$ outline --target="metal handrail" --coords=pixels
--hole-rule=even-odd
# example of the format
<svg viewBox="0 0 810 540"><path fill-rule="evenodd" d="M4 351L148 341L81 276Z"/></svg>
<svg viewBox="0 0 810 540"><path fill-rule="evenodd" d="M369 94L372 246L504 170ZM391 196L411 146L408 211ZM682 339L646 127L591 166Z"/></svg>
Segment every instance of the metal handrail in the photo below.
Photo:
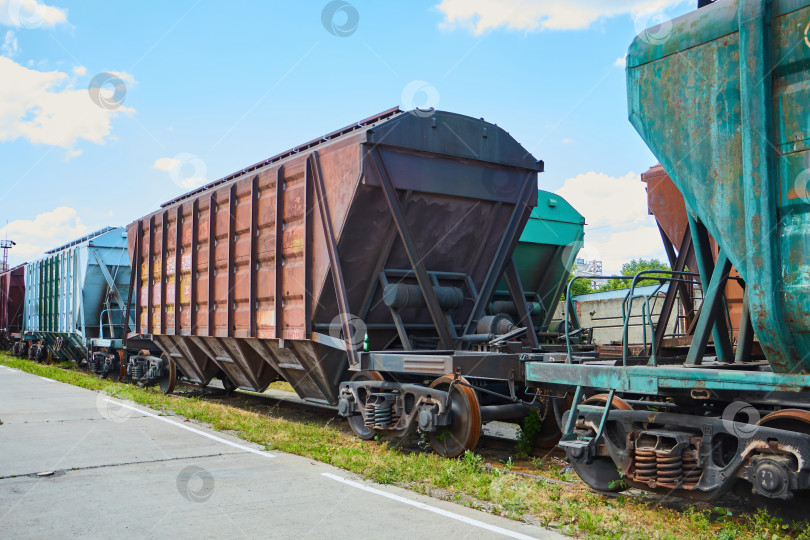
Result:
<svg viewBox="0 0 810 540"><path fill-rule="evenodd" d="M646 337L647 324L649 321L650 329L651 343L655 342L655 328L652 318L652 310L650 306L649 299L659 293L665 283L695 283L700 284L699 274L695 272L667 270L643 270L632 276L615 275L611 276L575 276L567 283L564 310L564 326L567 355L567 362L571 362L572 355L570 322L573 315L577 328L582 327L573 307L573 302L570 292L573 282L579 279L620 280L631 280L630 287L622 302L623 333L622 364L626 367L629 348L628 340L629 322L632 312L632 304L634 299L644 299L644 306L642 310L642 322L643 338L645 350L647 342ZM635 294L635 290L641 279L654 279L659 281L659 285L651 295ZM655 350L651 354L651 361L655 366ZM683 279L687 276L695 277L698 279ZM665 273L668 277L660 275Z"/></svg>
<svg viewBox="0 0 810 540"><path fill-rule="evenodd" d="M627 276L574 276L568 283L566 287L566 299L564 307L564 331L566 342L567 357L566 362L570 364L572 353L570 338L570 311L569 307L572 303L570 291L572 284L579 279L631 279ZM577 329L582 327L574 309L573 315L576 321Z"/></svg>
<svg viewBox="0 0 810 540"><path fill-rule="evenodd" d="M109 308L101 311L99 318L99 339L104 339L104 327L103 318L105 313L108 312L112 313L115 312L125 312L126 310L119 308ZM110 339L113 339L113 329L116 325L112 324L112 318L110 318L110 324L108 325L110 328ZM128 323L128 315L125 320L122 315L122 322L118 326L121 326L123 329Z"/></svg>
<svg viewBox="0 0 810 540"><path fill-rule="evenodd" d="M632 311L633 299L644 299L644 304L642 311L643 344L645 352L647 343L646 337L647 319L649 320L652 347L650 361L652 365L656 365L654 345L655 341L655 326L652 319L652 310L649 304L650 297L656 296L665 283L700 283L698 274L694 272L667 270L643 270L634 275L628 292L622 304L623 327L622 344L622 365L627 366L627 358L629 351L628 337L629 331L629 321ZM652 294L635 294L635 289L641 279L655 279L659 281L659 285ZM698 278L697 280L674 276L693 276ZM658 274L654 276L641 278L651 274ZM667 273L670 277L660 276Z"/></svg>

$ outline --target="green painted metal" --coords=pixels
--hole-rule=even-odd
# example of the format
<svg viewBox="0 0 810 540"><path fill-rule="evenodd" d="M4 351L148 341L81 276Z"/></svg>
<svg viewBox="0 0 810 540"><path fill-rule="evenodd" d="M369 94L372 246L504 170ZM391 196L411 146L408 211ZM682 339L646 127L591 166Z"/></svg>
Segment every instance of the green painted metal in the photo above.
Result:
<svg viewBox="0 0 810 540"><path fill-rule="evenodd" d="M740 0L719 2L669 22L663 27L643 33L633 42L627 57L629 119L669 174L684 197L690 215L705 225L748 285L749 308L755 333L775 372L810 373L810 217L810 107L810 0Z"/></svg>
<svg viewBox="0 0 810 540"><path fill-rule="evenodd" d="M711 323L711 331L718 360L722 362L730 361L732 354L731 339L726 319L728 311L725 301L724 291L728 269L715 271L717 265L721 264L719 252L716 264L712 252L709 236L703 224L696 221L693 216L687 215L690 233L692 237L697 268L702 284L706 287L705 298L716 298L717 305L713 305L711 310L701 309L701 315L697 325L702 328ZM705 350L705 342L700 333L696 333L696 346L690 348L687 363L699 363ZM728 258L724 254L723 266L728 262ZM715 278L717 280L716 288L712 289Z"/></svg>
<svg viewBox="0 0 810 540"><path fill-rule="evenodd" d="M533 210L513 254L513 259L524 291L541 301L546 310L545 315L535 320L537 328L543 330L548 328L574 262L576 256L583 244L585 218L563 198L551 192L539 191L537 205ZM500 297L505 297L507 288L503 280L497 287Z"/></svg>
<svg viewBox="0 0 810 540"><path fill-rule="evenodd" d="M39 288L41 292L39 296L38 307L38 313L41 327L43 331L55 331L58 324L58 311L59 289L58 274L59 276L59 261L54 257L45 257L38 266L39 270L39 276L38 283L34 286Z"/></svg>
<svg viewBox="0 0 810 540"><path fill-rule="evenodd" d="M726 278L731 268L730 262L722 250L718 255L717 265L709 278L709 285L706 289L700 315L695 329L693 341L686 359L686 364L699 364L702 360L702 356L709 338L709 333L713 331L716 355L719 362L732 362L731 346L727 336L721 336L715 321L723 320L721 316L722 301Z"/></svg>
<svg viewBox="0 0 810 540"><path fill-rule="evenodd" d="M810 374L793 374L753 371L659 366L635 366L623 367L543 362L526 362L526 376L528 381L544 381L548 384L552 384L600 389L613 389L617 391L648 395L656 395L673 390L725 390L743 392L803 392L810 389Z"/></svg>

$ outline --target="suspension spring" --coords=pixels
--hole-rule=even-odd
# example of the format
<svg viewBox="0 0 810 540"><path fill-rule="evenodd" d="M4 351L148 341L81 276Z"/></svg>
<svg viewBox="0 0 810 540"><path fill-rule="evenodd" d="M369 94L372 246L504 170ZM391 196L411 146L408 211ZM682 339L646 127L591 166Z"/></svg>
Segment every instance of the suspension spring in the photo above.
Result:
<svg viewBox="0 0 810 540"><path fill-rule="evenodd" d="M92 372L97 373L102 373L105 363L106 359L106 355L103 353L97 353L92 356L92 360L90 364L90 368Z"/></svg>
<svg viewBox="0 0 810 540"><path fill-rule="evenodd" d="M145 372L145 366L140 362L135 362L132 366L132 370L131 374L132 378L136 380L140 380L144 376Z"/></svg>
<svg viewBox="0 0 810 540"><path fill-rule="evenodd" d="M374 421L375 427L382 428L388 427L391 423L393 414L391 406L386 404L381 407L375 407Z"/></svg>
<svg viewBox="0 0 810 540"><path fill-rule="evenodd" d="M389 427L393 422L393 408L396 398L396 394L380 392L382 393L373 393L369 395L365 406L366 410L364 423L367 427L380 429Z"/></svg>
<svg viewBox="0 0 810 540"><path fill-rule="evenodd" d="M376 408L374 404L367 402L366 405L366 410L364 419L364 423L366 427L373 428L375 424L375 420Z"/></svg>
<svg viewBox="0 0 810 540"><path fill-rule="evenodd" d="M682 478L683 474L682 458L681 454L673 454L668 450L661 450L656 451L657 473L657 484L662 487L675 488Z"/></svg>
<svg viewBox="0 0 810 540"><path fill-rule="evenodd" d="M636 448L634 452L634 479L639 482L646 483L652 487L677 488L675 487L692 488L697 485L703 472L698 463L696 450L693 445L682 452L673 453L670 449L655 449L651 447Z"/></svg>
<svg viewBox="0 0 810 540"><path fill-rule="evenodd" d="M650 483L655 482L657 478L657 467L655 451L648 448L636 448L634 453L635 461L635 477L636 481Z"/></svg>
<svg viewBox="0 0 810 540"><path fill-rule="evenodd" d="M697 453L694 449L684 450L682 457L682 463L684 475L683 480L684 487L692 487L698 483L702 474L702 469L699 467L697 459Z"/></svg>

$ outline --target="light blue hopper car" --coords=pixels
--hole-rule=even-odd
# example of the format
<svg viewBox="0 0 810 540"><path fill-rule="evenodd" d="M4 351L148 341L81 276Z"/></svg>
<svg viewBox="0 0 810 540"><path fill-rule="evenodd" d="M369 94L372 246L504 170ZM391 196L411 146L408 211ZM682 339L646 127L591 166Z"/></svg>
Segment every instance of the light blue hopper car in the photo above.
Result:
<svg viewBox="0 0 810 540"><path fill-rule="evenodd" d="M39 361L70 360L79 364L86 360L92 365L93 351L112 352L122 349L127 298L130 276L130 265L127 249L127 232L121 227L107 227L48 252L42 258L26 266L23 331L28 357Z"/></svg>

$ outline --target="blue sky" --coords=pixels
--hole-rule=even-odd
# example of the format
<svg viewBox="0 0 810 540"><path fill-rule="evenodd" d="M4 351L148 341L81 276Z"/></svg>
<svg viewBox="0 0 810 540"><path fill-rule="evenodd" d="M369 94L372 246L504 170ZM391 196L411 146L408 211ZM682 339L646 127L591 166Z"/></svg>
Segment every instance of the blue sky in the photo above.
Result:
<svg viewBox="0 0 810 540"><path fill-rule="evenodd" d="M648 24L692 10L694 2L673 0L443 0L394 3L353 0L333 14L331 34L321 19L328 2L215 2L210 0L159 2L0 0L0 209L0 233L19 243L11 253L11 263L22 262L64 241L106 225L124 225L199 182L213 180L286 149L393 106L426 105L483 118L502 126L547 166L539 187L564 194L587 218L586 253L604 259L610 271L634 255L663 257L660 241L646 212L644 188L637 175L656 162L627 121L623 57L633 37ZM97 73L117 77L102 90L107 107L94 104L87 88ZM112 83L125 93L112 96Z"/></svg>

